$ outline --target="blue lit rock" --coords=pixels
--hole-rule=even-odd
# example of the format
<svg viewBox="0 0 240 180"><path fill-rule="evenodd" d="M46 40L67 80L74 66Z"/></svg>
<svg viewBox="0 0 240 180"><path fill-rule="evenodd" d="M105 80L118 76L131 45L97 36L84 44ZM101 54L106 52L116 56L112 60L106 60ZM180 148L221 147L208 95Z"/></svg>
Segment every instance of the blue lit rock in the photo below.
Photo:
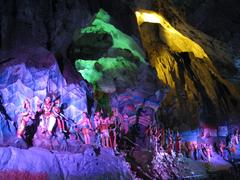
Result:
<svg viewBox="0 0 240 180"><path fill-rule="evenodd" d="M12 60L4 64L3 68L0 68L0 91L3 96L3 104L6 109L7 113L13 121L19 122L20 118L19 115L23 109L23 101L28 98L32 106L34 111L36 111L36 104L38 97L42 103L47 94L52 93L57 93L61 95L61 99L62 103L66 103L66 109L64 109L64 112L68 118L78 121L81 117L81 113L86 110L86 96L85 89L81 87L80 82L75 84L67 84L66 80L62 75L60 71L56 60L52 54L43 48L34 48L30 49L24 49L23 51L19 50L1 54L1 58L6 59L10 57ZM6 124L1 123L1 129L6 127ZM1 139L1 132L0 137Z"/></svg>
<svg viewBox="0 0 240 180"><path fill-rule="evenodd" d="M83 148L81 153L72 154L68 153L55 152L51 152L47 150L39 148L31 148L27 150L20 149L11 147L5 148L0 148L0 168L1 170L0 177L7 178L3 176L5 172L14 172L19 175L16 177L21 178L21 172L29 173L33 177L37 174L44 174L46 179L106 179L110 179L129 180L134 178L130 170L129 166L126 162L122 156L115 156L112 150L103 148L97 150L91 147Z"/></svg>

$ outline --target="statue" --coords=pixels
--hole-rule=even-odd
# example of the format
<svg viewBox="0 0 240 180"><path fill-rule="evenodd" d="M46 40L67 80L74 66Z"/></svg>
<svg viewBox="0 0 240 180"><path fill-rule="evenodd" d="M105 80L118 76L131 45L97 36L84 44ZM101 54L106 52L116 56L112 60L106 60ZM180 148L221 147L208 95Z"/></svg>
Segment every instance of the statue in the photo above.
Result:
<svg viewBox="0 0 240 180"><path fill-rule="evenodd" d="M102 146L107 147L109 147L109 133L108 129L109 127L109 117L103 118L103 116L100 120L100 130L101 134Z"/></svg>
<svg viewBox="0 0 240 180"><path fill-rule="evenodd" d="M57 98L54 102L54 105L52 109L52 113L55 118L57 122L58 127L60 131L60 132L65 133L67 132L65 127L65 123L64 118L62 115L61 110L61 102L59 97L58 100Z"/></svg>
<svg viewBox="0 0 240 180"><path fill-rule="evenodd" d="M26 126L30 125L32 120L36 119L35 118L35 114L32 110L31 105L30 107L30 102L26 99L24 102L23 106L25 110L25 111L21 113L21 117L22 115L20 125L18 126L17 135L18 138L23 138L21 137L25 134L24 133Z"/></svg>
<svg viewBox="0 0 240 180"><path fill-rule="evenodd" d="M82 120L77 124L80 124L82 128L82 132L84 136L84 138L85 144L89 144L91 143L90 139L90 135L88 134L90 134L89 130L92 129L92 126L86 112L83 112L82 116L83 114Z"/></svg>
<svg viewBox="0 0 240 180"><path fill-rule="evenodd" d="M175 143L176 156L178 156L181 152L181 142L182 138L179 133L180 132L177 132L176 137L176 145Z"/></svg>
<svg viewBox="0 0 240 180"><path fill-rule="evenodd" d="M112 117L110 119L109 133L110 135L110 145L115 151L117 147L117 134L116 134L118 123L119 114L117 109L114 109L113 112Z"/></svg>

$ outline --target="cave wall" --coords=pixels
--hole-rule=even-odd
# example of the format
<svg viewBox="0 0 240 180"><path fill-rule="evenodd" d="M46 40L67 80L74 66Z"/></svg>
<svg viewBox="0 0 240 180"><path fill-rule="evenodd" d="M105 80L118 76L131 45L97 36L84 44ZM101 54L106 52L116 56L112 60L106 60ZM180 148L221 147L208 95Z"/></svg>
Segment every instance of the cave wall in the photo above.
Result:
<svg viewBox="0 0 240 180"><path fill-rule="evenodd" d="M1 39L0 44L1 50L17 49L24 46L33 47L43 47L53 53L56 58L60 71L63 75L67 83L77 83L83 78L76 70L73 64L78 56L72 57L70 51L74 42L74 33L77 30L87 26L92 22L100 8L103 8L111 17L110 23L134 40L140 48L144 47L148 57L144 60L151 63L158 73L162 72L168 81L160 78L168 87L174 85L174 90L170 91L168 97L159 112L159 117L163 117L166 121L179 122L190 122L193 118L195 126L200 118L199 111L203 111L202 115L207 111L214 112L208 119L214 119L222 115L222 119L229 118L229 114L236 116L238 109L238 90L224 79L229 80L239 86L238 70L234 63L234 57L236 57L238 45L235 41L239 35L236 29L238 26L238 11L231 12L228 10L224 9L224 4L222 0L211 2L198 0L195 5L191 0L180 1L176 0L169 0L161 2L152 0L134 0L130 1L124 0L119 1L115 0L110 1L98 0L50 0L36 1L24 0L20 1L14 0L0 0L1 26ZM209 59L203 63L191 53L177 52L168 44L164 43L160 33L162 28L159 26L144 25L140 36L134 11L139 9L148 9L162 14L174 28L187 37L191 39L202 47L206 53ZM237 2L232 0L227 3L227 7L237 7ZM218 9L217 14L224 10L223 16L212 15L214 8ZM231 26L231 36L227 35L224 27ZM215 27L214 21L219 21L218 17L222 17L222 22ZM0 62L2 64L12 60L11 59L1 59ZM141 86L141 81L139 76L137 85ZM145 42L151 40L151 35L155 42ZM148 36L144 37L143 33L148 33ZM105 51L103 51L98 57L102 56ZM149 68L140 68L139 72L144 69ZM202 16L201 13L209 12ZM201 23L197 24L200 18ZM217 27L218 33L214 33L216 30ZM155 82L154 78L149 78ZM164 63L160 62L162 58Z"/></svg>
<svg viewBox="0 0 240 180"><path fill-rule="evenodd" d="M232 115L237 120L236 115L239 108L239 92L238 88L225 79L227 72L232 68L225 68L230 66L234 69L231 55L222 56L223 53L230 54L225 47L217 42L213 43L214 46L209 45L211 43L209 36L195 29L184 20L180 15L177 9L168 2L164 3L160 2L155 4L154 11L139 10L136 14L138 18L139 27L144 47L147 52L150 61L153 67L155 67L158 73L158 77L171 89L159 112L160 119L170 126L181 125L181 127L197 126L198 122L203 122L209 126L214 125L228 121Z"/></svg>
<svg viewBox="0 0 240 180"><path fill-rule="evenodd" d="M7 0L1 0L0 3L0 50L7 50L24 46L34 47L33 46L39 47L40 46L45 48L53 53L57 59L61 71L68 82L75 83L82 79L82 78L72 65L71 58L68 57L68 49L72 41L74 31L78 28L85 27L99 10L101 8L105 9L113 18L111 23L117 26L122 31L131 36L133 36L137 43L141 45L134 14L128 6L124 3L116 1L105 2L104 0L49 0L37 1L25 0L21 1L13 0L5 1Z"/></svg>
<svg viewBox="0 0 240 180"><path fill-rule="evenodd" d="M182 13L185 17L188 22L196 28L211 36L228 44L232 47L232 51L235 55L239 56L239 48L240 44L238 40L240 37L239 29L240 21L240 9L239 11L240 2L237 0L231 0L227 1L221 0L210 1L204 0L185 0L181 1L177 0L173 0L173 3L180 9ZM227 27L227 32L226 30Z"/></svg>

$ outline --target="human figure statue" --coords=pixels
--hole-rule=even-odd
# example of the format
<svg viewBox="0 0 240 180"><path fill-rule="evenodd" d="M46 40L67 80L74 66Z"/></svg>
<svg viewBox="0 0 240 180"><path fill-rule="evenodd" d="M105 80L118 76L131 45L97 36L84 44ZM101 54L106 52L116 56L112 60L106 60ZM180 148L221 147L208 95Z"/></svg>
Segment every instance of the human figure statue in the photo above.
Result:
<svg viewBox="0 0 240 180"><path fill-rule="evenodd" d="M91 143L90 136L90 129L92 129L92 124L91 126L90 119L88 117L87 112L83 112L81 122L80 120L78 124L82 125L81 126L82 132L84 136L84 138L85 144L89 144Z"/></svg>
<svg viewBox="0 0 240 180"><path fill-rule="evenodd" d="M62 113L61 110L61 103L60 98L58 98L54 101L54 105L52 109L52 113L55 118L57 122L58 127L60 131L60 132L65 133L67 132L65 126L64 116L63 118L61 114Z"/></svg>
<svg viewBox="0 0 240 180"><path fill-rule="evenodd" d="M226 137L226 149L228 153L228 160L230 160L231 162L232 158L232 154L234 151L235 150L233 142L234 138L233 139L233 134L229 133Z"/></svg>
<svg viewBox="0 0 240 180"><path fill-rule="evenodd" d="M95 111L94 118L94 124L95 130L96 140L96 144L99 145L101 144L100 129L101 114L98 110L96 113Z"/></svg>
<svg viewBox="0 0 240 180"><path fill-rule="evenodd" d="M181 142L182 138L180 134L178 133L180 132L177 132L176 137L176 145L175 143L176 156L178 156L181 152Z"/></svg>
<svg viewBox="0 0 240 180"><path fill-rule="evenodd" d="M155 128L152 137L153 135L153 139L154 151L155 153L159 153L158 152L159 146L158 148L159 144L159 135L160 137L159 129L157 128Z"/></svg>
<svg viewBox="0 0 240 180"><path fill-rule="evenodd" d="M168 154L171 155L173 154L173 138L172 133L169 133L168 138L167 151Z"/></svg>
<svg viewBox="0 0 240 180"><path fill-rule="evenodd" d="M212 154L212 146L210 144L206 144L205 149L206 147L206 153L208 162L212 161L211 160Z"/></svg>
<svg viewBox="0 0 240 180"><path fill-rule="evenodd" d="M54 120L55 119L51 118L51 122L50 124L50 119L52 111L52 109L53 105L52 100L50 96L48 96L44 99L43 108L42 106L40 110L37 110L42 113L42 121L40 122L40 126L42 129L42 133L45 133L47 130L49 134L52 134L52 130L53 126L52 124L54 124Z"/></svg>
<svg viewBox="0 0 240 180"><path fill-rule="evenodd" d="M101 116L100 123L100 130L101 134L102 146L107 147L109 147L109 130L108 132L109 124L109 117L104 118L102 117Z"/></svg>
<svg viewBox="0 0 240 180"><path fill-rule="evenodd" d="M239 138L238 140L239 136L239 132L237 128L234 132L234 141L235 145L238 145L239 143Z"/></svg>
<svg viewBox="0 0 240 180"><path fill-rule="evenodd" d="M219 145L219 152L222 157L224 157L224 153L225 145L223 141L221 141Z"/></svg>
<svg viewBox="0 0 240 180"><path fill-rule="evenodd" d="M117 147L117 136L116 131L118 123L118 111L119 110L115 109L113 111L112 117L110 119L109 131L110 139L110 145L115 151Z"/></svg>
<svg viewBox="0 0 240 180"><path fill-rule="evenodd" d="M17 136L18 138L22 138L22 136L23 136L27 125L30 125L28 124L32 122L30 121L35 119L35 114L32 110L29 100L26 99L23 104L24 111L21 114L21 121L19 126L18 127L17 132Z"/></svg>
<svg viewBox="0 0 240 180"><path fill-rule="evenodd" d="M128 132L129 130L129 125L128 118L129 118L127 114L125 113L123 116L122 120L121 118L121 130L125 136Z"/></svg>
<svg viewBox="0 0 240 180"><path fill-rule="evenodd" d="M53 100L49 97L47 97L47 98L44 109L45 121L46 123L47 121L47 130L49 135L53 135L53 130L56 123L56 118L54 114L53 113L54 102L51 101Z"/></svg>
<svg viewBox="0 0 240 180"><path fill-rule="evenodd" d="M156 144L155 151L158 152L158 150L162 150L161 137L162 139L162 130L159 128L157 128L155 134L155 142L156 140L155 144L156 142L155 146Z"/></svg>
<svg viewBox="0 0 240 180"><path fill-rule="evenodd" d="M235 154L236 152L236 144L237 146L236 142L236 138L234 134L231 135L230 144L230 149L231 153Z"/></svg>
<svg viewBox="0 0 240 180"><path fill-rule="evenodd" d="M94 122L95 130L98 130L99 128L100 123L101 115L99 111L97 111L96 113L95 111L94 118Z"/></svg>

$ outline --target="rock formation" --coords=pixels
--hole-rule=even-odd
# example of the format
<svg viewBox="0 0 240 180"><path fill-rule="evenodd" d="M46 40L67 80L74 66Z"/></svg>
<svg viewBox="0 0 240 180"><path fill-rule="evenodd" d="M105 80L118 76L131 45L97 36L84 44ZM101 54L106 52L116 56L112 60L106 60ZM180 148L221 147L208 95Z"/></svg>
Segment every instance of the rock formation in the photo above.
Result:
<svg viewBox="0 0 240 180"><path fill-rule="evenodd" d="M119 179L123 180L128 179L135 179L129 168L129 164L125 162L123 157L119 156L115 156L112 150L106 149L101 149L88 148L80 153L72 154L61 152L51 152L47 150L38 148L31 148L27 150L10 147L0 148L0 170L1 168L0 177L1 179L5 179L7 176L13 179L94 179L105 179L106 177L109 179Z"/></svg>
<svg viewBox="0 0 240 180"><path fill-rule="evenodd" d="M23 109L23 101L28 98L35 112L36 108L37 101L43 102L46 95L55 93L61 95L61 101L65 104L64 113L68 118L77 121L81 119L81 113L87 109L87 105L86 94L84 87L79 84L81 83L75 83L68 84L63 76L62 76L56 60L50 52L43 48L31 48L27 47L25 48L3 52L1 55L1 59L8 59L8 62L3 63L0 69L1 78L0 85L0 91L2 95L3 100L3 104L5 108L7 113L12 121L18 124L21 119L20 114ZM6 125L2 124L1 128L5 129Z"/></svg>
<svg viewBox="0 0 240 180"><path fill-rule="evenodd" d="M140 29L143 44L148 54L152 66L156 68L159 77L166 85L170 86L170 91L159 113L160 117L170 126L178 125L182 125L181 127L197 126L199 121L211 126L227 120L231 118L236 118L236 113L239 108L239 92L237 88L222 77L215 65L216 58L220 58L222 52L216 51L211 47L207 45L209 37L199 32L180 19L177 12L171 4L161 3L157 3L155 7L156 12L140 10L136 12ZM175 28L162 16L163 10L166 11L167 7L170 8L167 15L174 24ZM229 58L228 53L221 62L232 65ZM218 47L214 47L219 50L221 46L216 43ZM170 116L173 114L177 116Z"/></svg>

